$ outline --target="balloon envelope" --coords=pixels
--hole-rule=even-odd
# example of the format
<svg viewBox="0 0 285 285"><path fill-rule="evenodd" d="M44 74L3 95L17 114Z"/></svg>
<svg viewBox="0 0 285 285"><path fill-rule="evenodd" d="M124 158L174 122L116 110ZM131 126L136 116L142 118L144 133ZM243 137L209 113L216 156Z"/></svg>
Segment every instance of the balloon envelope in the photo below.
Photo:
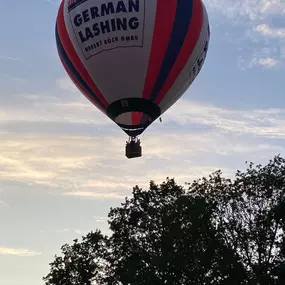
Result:
<svg viewBox="0 0 285 285"><path fill-rule="evenodd" d="M130 136L136 136L142 133L146 128L179 99L195 79L202 67L207 53L210 34L208 18L205 7L201 0L63 0L59 9L56 26L56 37L58 52L63 65L71 79L81 92L97 107L117 124Z"/></svg>

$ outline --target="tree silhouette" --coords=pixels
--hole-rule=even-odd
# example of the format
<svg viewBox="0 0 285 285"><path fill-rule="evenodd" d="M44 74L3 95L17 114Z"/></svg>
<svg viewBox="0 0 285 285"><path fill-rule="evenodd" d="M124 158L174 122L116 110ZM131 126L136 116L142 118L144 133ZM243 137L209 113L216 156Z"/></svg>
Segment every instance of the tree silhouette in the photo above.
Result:
<svg viewBox="0 0 285 285"><path fill-rule="evenodd" d="M112 234L108 237L102 235L100 231L88 234L80 243L76 240L72 246L66 245L62 247L63 257L56 257L52 263L50 272L44 279L47 285L63 285L67 284L86 285L92 284L131 285L193 284L198 285L222 284L241 285L278 285L285 284L285 246L284 239L285 217L285 160L278 155L265 166L250 164L245 172L237 171L235 178L231 180L223 177L221 171L216 171L207 178L203 178L186 184L187 188L177 184L174 179L168 179L160 185L151 180L149 190L143 190L137 186L133 188L132 198L128 198L118 207L110 209L108 222Z"/></svg>
<svg viewBox="0 0 285 285"><path fill-rule="evenodd" d="M55 256L55 260L50 264L50 272L44 279L46 285L51 285L55 284L60 285L93 285L95 280L99 285L102 281L104 274L105 262L105 258L107 250L107 238L101 234L101 232L97 230L96 232L92 232L87 234L80 243L75 238L73 245L64 244L61 248L64 257Z"/></svg>

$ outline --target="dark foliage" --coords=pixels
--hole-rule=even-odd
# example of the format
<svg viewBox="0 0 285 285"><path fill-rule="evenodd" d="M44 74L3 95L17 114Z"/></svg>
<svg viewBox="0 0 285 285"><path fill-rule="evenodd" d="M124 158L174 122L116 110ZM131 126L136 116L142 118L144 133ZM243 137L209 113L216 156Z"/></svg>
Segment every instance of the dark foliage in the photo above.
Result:
<svg viewBox="0 0 285 285"><path fill-rule="evenodd" d="M106 238L98 231L88 234L80 243L75 239L73 246L65 245L62 248L63 257L56 257L52 263L50 272L44 279L47 285L81 285L102 284L145 285L179 284L212 285L281 285L285 284L285 242L284 238L285 218L285 159L277 156L265 166L250 164L245 172L238 171L234 180L224 179L220 171L187 185L187 188L177 185L174 179L168 179L160 185L150 182L150 189L145 191L136 186L133 190L133 197L128 199L119 207L109 210L109 224L112 235Z"/></svg>

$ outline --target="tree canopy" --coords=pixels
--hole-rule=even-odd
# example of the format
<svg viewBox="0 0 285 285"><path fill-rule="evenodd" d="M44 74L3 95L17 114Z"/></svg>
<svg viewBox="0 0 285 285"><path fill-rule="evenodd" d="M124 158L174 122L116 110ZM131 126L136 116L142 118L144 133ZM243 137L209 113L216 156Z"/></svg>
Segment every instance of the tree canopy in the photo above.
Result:
<svg viewBox="0 0 285 285"><path fill-rule="evenodd" d="M127 199L118 207L109 209L108 221L112 235L104 236L99 229L84 236L81 242L75 239L73 244L62 246L62 256L55 256L55 260L50 265L50 273L43 278L46 285L154 285L176 284L203 285L277 285L285 284L285 160L277 155L266 166L250 164L244 172L238 170L233 179L224 178L221 171L217 171L205 177L182 186L177 184L174 179L167 178L161 185L151 181L148 190L144 190L137 186L133 188L132 197Z"/></svg>

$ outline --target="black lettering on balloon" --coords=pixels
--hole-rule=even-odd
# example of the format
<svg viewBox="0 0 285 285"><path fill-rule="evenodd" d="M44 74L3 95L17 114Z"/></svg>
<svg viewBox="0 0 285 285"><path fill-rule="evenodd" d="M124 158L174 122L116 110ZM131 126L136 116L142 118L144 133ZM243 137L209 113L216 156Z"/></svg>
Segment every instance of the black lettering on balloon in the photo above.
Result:
<svg viewBox="0 0 285 285"><path fill-rule="evenodd" d="M105 22L100 22L101 33L103 34L108 33L110 33L111 32L110 27L110 22L108 21L103 21Z"/></svg>
<svg viewBox="0 0 285 285"><path fill-rule="evenodd" d="M127 17L113 16L108 19L105 18L101 21L96 21L89 25L84 25L92 20L112 14L131 13L140 12L140 0L131 0L125 1L119 0L115 2L106 2L100 5L91 7L83 11L75 16L73 20L73 24L77 27L83 26L81 30L78 32L78 36L82 43L84 43L89 40L102 34L107 34L118 31L136 30L140 27L140 23L139 18L131 15ZM139 38L134 35L127 35L123 37L125 41L133 40L133 37Z"/></svg>
<svg viewBox="0 0 285 285"><path fill-rule="evenodd" d="M110 2L106 4L102 4L101 7L101 16L109 15L110 14L114 14L115 12L115 10L112 2Z"/></svg>
<svg viewBox="0 0 285 285"><path fill-rule="evenodd" d="M134 30L138 28L139 26L139 21L137 17L132 17L129 21L129 26L131 30Z"/></svg>
<svg viewBox="0 0 285 285"><path fill-rule="evenodd" d="M86 37L86 41L87 41L92 38L94 38L94 36L92 32L89 27L86 27L85 30Z"/></svg>
<svg viewBox="0 0 285 285"><path fill-rule="evenodd" d="M111 23L111 27L112 31L116 31L117 29L116 22L114 18L113 17L110 21Z"/></svg>
<svg viewBox="0 0 285 285"><path fill-rule="evenodd" d="M93 26L94 36L99 36L100 34L100 28L98 27L98 23L95 23Z"/></svg>
<svg viewBox="0 0 285 285"><path fill-rule="evenodd" d="M83 34L81 30L79 33L79 35L80 39L83 44L86 40L86 39Z"/></svg>
<svg viewBox="0 0 285 285"><path fill-rule="evenodd" d="M81 14L77 14L74 19L74 23L76 27L80 27L83 21L82 16L81 18Z"/></svg>
<svg viewBox="0 0 285 285"><path fill-rule="evenodd" d="M84 22L85 23L89 21L90 20L89 13L88 9L87 9L83 11L82 14Z"/></svg>
<svg viewBox="0 0 285 285"><path fill-rule="evenodd" d="M95 7L91 7L90 10L91 14L91 18L94 19L101 16L99 15L98 11L98 7L96 5Z"/></svg>
<svg viewBox="0 0 285 285"><path fill-rule="evenodd" d="M125 18L117 18L116 21L117 19L116 23L117 21L117 30L127 30L127 19Z"/></svg>
<svg viewBox="0 0 285 285"><path fill-rule="evenodd" d="M129 0L129 12L139 12L140 10L140 1L138 0L135 1Z"/></svg>
<svg viewBox="0 0 285 285"><path fill-rule="evenodd" d="M122 12L126 13L127 11L126 7L123 1L118 1L116 11L116 13L121 13Z"/></svg>

